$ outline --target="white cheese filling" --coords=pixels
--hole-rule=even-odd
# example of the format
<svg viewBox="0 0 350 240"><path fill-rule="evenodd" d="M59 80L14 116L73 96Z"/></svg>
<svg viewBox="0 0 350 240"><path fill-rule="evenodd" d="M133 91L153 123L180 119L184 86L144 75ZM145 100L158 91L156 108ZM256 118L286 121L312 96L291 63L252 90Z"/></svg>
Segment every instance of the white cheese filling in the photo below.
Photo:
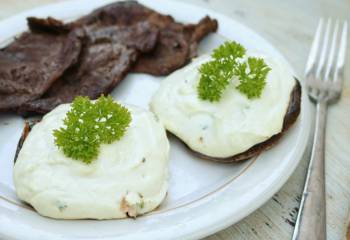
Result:
<svg viewBox="0 0 350 240"><path fill-rule="evenodd" d="M25 141L21 150L14 168L14 180L17 194L19 198L30 204L42 215L54 218L69 219L82 219L86 218L101 219L121 218L143 214L156 208L165 198L168 186L168 168L169 146L164 127L160 124L152 113L133 106L126 106L132 114L132 121L124 136L111 144L101 145L98 158L90 164L68 158L63 153L54 143L52 131L62 126L64 117L71 106L65 104L58 107L44 117L41 122L35 125Z"/></svg>
<svg viewBox="0 0 350 240"><path fill-rule="evenodd" d="M268 139L282 130L283 120L289 103L291 91L295 85L295 80L292 73L287 66L278 60L260 53L249 53L248 51L247 55L263 58L271 70L268 74L265 87L260 98L251 100L241 93L235 87L239 82L238 78L234 78L230 85L226 88L219 102L210 102L199 99L197 89L200 77L198 69L202 63L209 61L212 58L208 55L202 56L192 61L192 63L183 68L178 70L163 80L160 87L153 97L150 106L152 111L156 114L167 129L178 137L184 142L193 150L208 156L223 158L230 157L243 152L247 150L251 147Z"/></svg>

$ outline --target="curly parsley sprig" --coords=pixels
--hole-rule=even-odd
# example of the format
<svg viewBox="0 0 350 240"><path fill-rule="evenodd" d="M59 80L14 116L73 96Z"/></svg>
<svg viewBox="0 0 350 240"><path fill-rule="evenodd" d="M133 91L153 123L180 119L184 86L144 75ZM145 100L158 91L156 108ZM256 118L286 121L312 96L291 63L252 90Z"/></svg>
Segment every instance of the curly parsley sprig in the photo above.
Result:
<svg viewBox="0 0 350 240"><path fill-rule="evenodd" d="M95 102L91 102L88 97L76 97L71 106L71 110L67 112L66 117L64 120L64 127L54 130L53 134L55 138L55 144L62 149L65 155L73 159L82 161L88 164L92 162L97 157L99 152L99 148L101 144L109 144L121 138L124 134L131 121L131 115L127 108L113 101L111 96L106 97L102 96Z"/></svg>
<svg viewBox="0 0 350 240"><path fill-rule="evenodd" d="M267 65L262 58L249 57L244 63L242 59L246 53L246 49L239 43L233 41L231 42L226 42L214 50L211 56L214 59L205 63L200 66L199 71L201 75L198 87L197 88L199 97L204 100L207 100L211 102L219 101L223 92L232 80L233 76L237 76L239 80L239 84L236 88L250 99L257 98L261 96L262 91L266 84L266 78L268 73L271 69Z"/></svg>
<svg viewBox="0 0 350 240"><path fill-rule="evenodd" d="M241 92L245 94L249 99L256 98L260 97L262 91L266 84L265 80L268 73L271 69L266 65L263 59L259 58L249 57L245 63L239 64L236 69L236 73L239 77L240 83L236 88Z"/></svg>

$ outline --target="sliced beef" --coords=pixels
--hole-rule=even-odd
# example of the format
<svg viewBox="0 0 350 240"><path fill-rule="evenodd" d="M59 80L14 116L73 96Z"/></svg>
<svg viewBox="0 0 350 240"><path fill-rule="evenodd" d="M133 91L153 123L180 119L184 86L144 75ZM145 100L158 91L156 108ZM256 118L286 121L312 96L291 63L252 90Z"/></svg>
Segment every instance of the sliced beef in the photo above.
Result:
<svg viewBox="0 0 350 240"><path fill-rule="evenodd" d="M77 64L67 70L61 78L55 82L41 98L33 101L29 101L21 105L18 111L23 114L36 112L37 113L45 113L51 110L59 104L71 102L75 97L80 95L87 96L94 99L103 94L108 94L124 77L136 60L139 52L147 52L153 49L157 41L158 29L146 22L141 22L129 27L123 26L114 26L96 27L95 25L83 26L83 33L81 38L84 43L82 53ZM73 28L76 32L78 27Z"/></svg>
<svg viewBox="0 0 350 240"><path fill-rule="evenodd" d="M131 26L100 26L94 25L85 27L87 35L90 41L94 43L103 42L110 42L121 43L131 48L137 49L139 52L146 53L152 51L156 45L158 37L159 30L154 26L147 22L140 22Z"/></svg>
<svg viewBox="0 0 350 240"><path fill-rule="evenodd" d="M184 29L187 41L191 42L190 43L190 54L189 54L191 58L196 56L197 54L197 47L199 42L206 36L211 32L215 32L217 30L218 24L217 26L217 21L212 19L207 16L200 20L198 24L191 24L185 25Z"/></svg>
<svg viewBox="0 0 350 240"><path fill-rule="evenodd" d="M156 45L159 32L158 28L146 21L136 22L135 24L127 26L125 25L115 25L101 24L100 22L96 22L93 24L77 24L76 22L65 24L61 21L51 17L44 18L27 17L28 25L33 32L66 33L75 29L84 29L87 36L91 42L117 42L122 43L130 47L135 48L141 52L148 52L154 49L155 45Z"/></svg>
<svg viewBox="0 0 350 240"><path fill-rule="evenodd" d="M183 66L188 63L191 58L197 55L197 46L199 41L210 32L216 31L217 27L217 22L207 17L201 20L198 24L184 25L177 23L171 18L160 15L154 15L149 19L160 28L160 34L159 41L154 51L148 54L142 55L133 69L133 71L138 72L147 73L155 75L166 75Z"/></svg>
<svg viewBox="0 0 350 240"><path fill-rule="evenodd" d="M161 14L134 1L120 1L102 7L95 10L89 14L73 22L62 27L61 23L52 19L32 19L33 25L41 23L41 28L47 27L48 23L52 22L53 28L49 31L57 31L57 25L60 32L66 28L84 27L96 29L100 29L99 34L104 34L108 39L108 34L113 34L114 28L124 26L129 27L143 22L155 26L159 31L159 38L154 50L146 54L141 54L132 71L136 72L147 73L155 75L166 75L183 66L193 57L197 55L197 45L202 39L211 32L215 32L218 26L217 21L206 16L196 24L184 24L176 22L171 16L167 15Z"/></svg>
<svg viewBox="0 0 350 240"><path fill-rule="evenodd" d="M142 55L134 66L132 70L134 72L142 73L146 73L158 76L166 75L183 66L189 61L189 47L183 35L180 35L175 32L171 30L161 30L159 41L154 51L148 54Z"/></svg>
<svg viewBox="0 0 350 240"><path fill-rule="evenodd" d="M0 111L7 111L17 107L27 101L33 100L38 98L45 93L48 88L60 77L67 68L77 61L81 48L81 44L74 30L69 35L60 35L44 33L32 33L28 32L24 33L10 45L0 51Z"/></svg>
<svg viewBox="0 0 350 240"><path fill-rule="evenodd" d="M4 109L15 108L22 113L32 112L45 113L62 103L70 102L78 95L85 95L93 99L103 94L109 93L113 88L125 75L129 71L148 73L156 75L166 75L186 64L196 54L197 44L203 37L217 29L217 22L207 17L203 18L198 24L191 24L185 25L177 22L170 16L161 14L135 2L128 1L126 2L117 2L95 10L91 13L73 22L66 24L56 19L49 17L45 19L35 18L28 18L28 23L31 33L25 33L29 36L37 36L43 39L32 39L27 43L34 48L30 53L24 48L16 50L11 54L7 52L11 49L11 45L0 54L0 61L4 67L0 66L0 78L8 75L6 71L16 76L4 81L0 81L0 99ZM25 46L26 42L20 39L11 44L18 47ZM18 66L20 70L11 71L11 67Z"/></svg>
<svg viewBox="0 0 350 240"><path fill-rule="evenodd" d="M89 44L84 47L84 51L81 57L81 62L67 71L49 90L42 98L25 103L20 107L19 112L24 113L30 112L45 113L51 110L61 103L67 103L72 101L78 95L87 96L92 99L96 99L102 94L108 94L115 86L119 82L125 77L132 63L136 61L137 55L137 51L122 44L105 42L106 43Z"/></svg>
<svg viewBox="0 0 350 240"><path fill-rule="evenodd" d="M160 30L158 43L153 51L148 54L142 54L133 68L133 72L149 73L155 75L166 75L179 68L185 65L192 57L196 55L197 45L200 40L209 33L217 31L217 21L205 16L198 24L190 24L186 25L176 22L171 16L161 14L142 5L132 1L125 2L116 2L98 9L71 24L76 26L89 25L106 26L110 25L125 26L129 26L137 23L146 21L157 27Z"/></svg>
<svg viewBox="0 0 350 240"><path fill-rule="evenodd" d="M71 23L71 25L76 26L85 26L95 24L102 26L112 25L125 26L129 26L142 21L147 21L150 15L159 13L140 4L135 1L119 1L114 3L109 4L96 9L89 14L84 16L77 20Z"/></svg>

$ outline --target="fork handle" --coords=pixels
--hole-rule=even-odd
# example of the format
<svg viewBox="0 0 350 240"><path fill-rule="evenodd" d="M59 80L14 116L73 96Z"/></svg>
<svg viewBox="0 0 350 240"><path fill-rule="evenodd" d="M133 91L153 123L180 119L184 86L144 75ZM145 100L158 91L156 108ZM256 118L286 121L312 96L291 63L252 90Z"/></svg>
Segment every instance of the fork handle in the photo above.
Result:
<svg viewBox="0 0 350 240"><path fill-rule="evenodd" d="M326 240L326 212L325 189L325 162L324 160L325 132L327 113L327 103L323 102L318 102L316 106L316 120L312 151L302 197L296 224L293 235L293 240Z"/></svg>

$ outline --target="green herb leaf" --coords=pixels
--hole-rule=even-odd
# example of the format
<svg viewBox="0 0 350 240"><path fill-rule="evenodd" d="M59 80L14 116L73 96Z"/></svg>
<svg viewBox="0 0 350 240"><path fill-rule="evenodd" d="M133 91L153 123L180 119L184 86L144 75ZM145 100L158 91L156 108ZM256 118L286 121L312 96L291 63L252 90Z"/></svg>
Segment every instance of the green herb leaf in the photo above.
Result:
<svg viewBox="0 0 350 240"><path fill-rule="evenodd" d="M240 92L244 94L250 99L257 98L261 96L262 91L266 84L265 80L268 73L271 69L265 63L263 59L250 57L249 56L248 61L249 71L247 71L247 63L239 64L236 70L236 75L239 75L240 84L236 87Z"/></svg>
<svg viewBox="0 0 350 240"><path fill-rule="evenodd" d="M211 102L219 101L224 91L232 80L233 76L237 76L240 82L237 88L240 92L246 95L250 99L260 97L262 91L266 84L265 80L270 68L265 64L264 60L252 57L249 57L247 61L243 63L242 59L246 52L246 50L240 43L234 42L226 42L214 50L211 56L214 59L201 65L199 69L200 74L201 74L199 83L197 89L199 97L203 100L207 100Z"/></svg>
<svg viewBox="0 0 350 240"><path fill-rule="evenodd" d="M199 84L197 88L200 98L204 100L208 100L212 102L217 101L221 98L221 94L230 82L233 75L233 69L230 64L223 64L217 61L211 61L201 65L199 69L201 76Z"/></svg>
<svg viewBox="0 0 350 240"><path fill-rule="evenodd" d="M217 48L213 50L213 52L211 56L216 60L224 60L229 61L233 63L235 63L237 58L241 58L245 55L246 51L246 49L240 44L236 42L232 41L233 42L226 42L221 45Z"/></svg>
<svg viewBox="0 0 350 240"><path fill-rule="evenodd" d="M124 134L131 121L131 114L126 108L115 102L113 100L111 96L106 97L102 96L94 103L86 97L76 97L71 106L71 110L67 112L66 117L63 121L65 126L55 130L54 129L53 134L55 138L55 144L62 149L65 155L74 159L82 161L86 163L90 163L98 156L100 144L108 144L120 139Z"/></svg>

